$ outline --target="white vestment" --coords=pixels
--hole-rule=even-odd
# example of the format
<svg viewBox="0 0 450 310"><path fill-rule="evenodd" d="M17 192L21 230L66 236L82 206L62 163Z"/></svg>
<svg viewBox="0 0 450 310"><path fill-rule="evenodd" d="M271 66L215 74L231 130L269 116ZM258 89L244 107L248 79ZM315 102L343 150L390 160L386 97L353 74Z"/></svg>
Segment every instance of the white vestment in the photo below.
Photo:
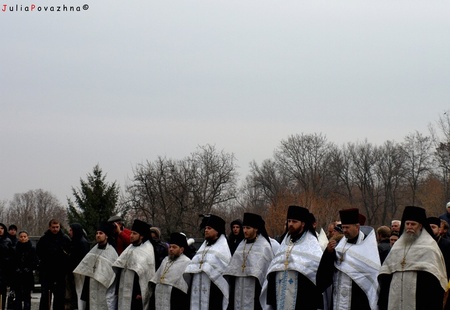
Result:
<svg viewBox="0 0 450 310"><path fill-rule="evenodd" d="M215 243L208 247L206 240L201 246L191 261L186 268L185 273L185 277L192 276L191 291L191 309L201 310L209 308L210 288L212 282L216 285L223 295L222 309L227 309L229 296L229 286L222 273L228 265L231 259L231 255L225 235L221 235Z"/></svg>
<svg viewBox="0 0 450 310"><path fill-rule="evenodd" d="M277 309L289 309L289 305L295 305L297 293L298 273L300 273L310 280L314 285L316 282L316 275L322 254L322 251L317 239L311 232L307 231L296 242L292 243L290 235L286 235L281 243L277 252L269 266L262 289L260 297L261 306L265 309L272 309L272 306L267 304L268 274L275 272L277 280Z"/></svg>
<svg viewBox="0 0 450 310"><path fill-rule="evenodd" d="M380 261L376 238L373 228L366 226L361 226L356 244L348 243L347 237L343 237L335 248L337 259L334 264L337 270L333 279L333 307L335 310L340 309L347 309L351 304L352 280L363 290L366 295L371 309L378 309L377 303L379 290L377 278L380 268ZM364 239L363 230L368 233Z"/></svg>
<svg viewBox="0 0 450 310"><path fill-rule="evenodd" d="M323 228L321 228L320 231L321 232L317 234L318 240L322 250L323 251L325 250L327 246L329 241Z"/></svg>
<svg viewBox="0 0 450 310"><path fill-rule="evenodd" d="M78 300L78 310L84 310L86 306L85 301L80 299L85 281L85 277L89 277L89 303L90 309L103 310L113 310L117 309L117 297L115 294L115 283L116 275L113 270L112 265L118 256L116 250L108 243L104 249L99 249L97 245L92 248L73 271Z"/></svg>
<svg viewBox="0 0 450 310"><path fill-rule="evenodd" d="M130 309L132 300L133 285L135 274L137 274L139 278L139 284L141 292L143 307L143 309L148 309L151 295L148 283L155 273L155 262L153 246L149 241L147 241L138 246L131 244L126 248L113 264L113 268L120 272L120 277L118 299L118 310L125 310Z"/></svg>
<svg viewBox="0 0 450 310"><path fill-rule="evenodd" d="M172 288L174 287L187 294L188 290L188 285L183 275L187 265L190 263L190 259L186 255L182 254L174 261L170 260L168 256L164 258L154 277L150 281L156 285L155 290L155 308L158 310L170 310L172 306L170 305Z"/></svg>
<svg viewBox="0 0 450 310"><path fill-rule="evenodd" d="M273 258L273 251L271 245L263 236L259 235L257 239L253 243L249 243L245 240L241 241L231 259L232 260L223 274L236 277L234 295L234 309L237 310L243 309L244 310L254 308L255 287L255 278L259 283L262 288L265 278L266 272Z"/></svg>
<svg viewBox="0 0 450 310"><path fill-rule="evenodd" d="M444 290L447 290L447 278L444 258L436 242L424 228L419 237L412 245L407 243L403 235L395 242L384 262L380 270L380 274L393 274L390 286L388 305L388 309L415 309L417 278L417 271L425 271L435 276Z"/></svg>

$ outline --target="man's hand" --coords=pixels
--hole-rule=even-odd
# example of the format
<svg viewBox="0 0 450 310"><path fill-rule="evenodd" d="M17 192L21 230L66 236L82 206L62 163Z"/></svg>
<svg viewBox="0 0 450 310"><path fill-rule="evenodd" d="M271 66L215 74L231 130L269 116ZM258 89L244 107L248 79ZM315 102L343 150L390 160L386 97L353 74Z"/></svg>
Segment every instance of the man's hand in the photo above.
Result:
<svg viewBox="0 0 450 310"><path fill-rule="evenodd" d="M327 249L328 252L331 253L333 252L337 244L337 241L336 240L333 240L329 241L329 242L326 249Z"/></svg>

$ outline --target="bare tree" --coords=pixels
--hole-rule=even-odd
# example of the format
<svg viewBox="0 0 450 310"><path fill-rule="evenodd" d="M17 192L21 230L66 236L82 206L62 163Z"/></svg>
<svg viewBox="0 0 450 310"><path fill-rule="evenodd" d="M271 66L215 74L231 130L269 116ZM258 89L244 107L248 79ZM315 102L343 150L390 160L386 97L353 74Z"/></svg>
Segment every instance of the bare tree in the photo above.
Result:
<svg viewBox="0 0 450 310"><path fill-rule="evenodd" d="M326 137L320 134L310 134L308 135L303 134L290 136L287 140L281 140L281 146L275 152L275 160L291 179L296 181L303 194L304 199L303 206L314 209L312 202L315 197L320 197L328 179L329 179L330 171L329 165L330 161L330 151L334 145L326 141Z"/></svg>
<svg viewBox="0 0 450 310"><path fill-rule="evenodd" d="M192 235L198 234L199 214L219 212L236 198L236 167L234 163L235 155L216 151L214 146L207 145L200 147L188 157L182 160L172 160L160 157L154 162L148 162L144 165L138 165L134 172L133 183L126 188L126 206L135 217L141 217L155 225L161 227L166 234L176 231L183 231Z"/></svg>
<svg viewBox="0 0 450 310"><path fill-rule="evenodd" d="M430 130L431 134L435 147L434 158L437 168L436 175L441 177L444 190L443 189L444 194L441 198L441 204L443 205L449 200L450 196L450 184L449 180L450 174L450 109L441 116L439 118L436 125L437 129L430 124Z"/></svg>
<svg viewBox="0 0 450 310"><path fill-rule="evenodd" d="M387 223L398 215L399 202L403 196L404 164L404 154L400 146L392 141L386 141L383 146L377 148L378 158L376 162L375 172L378 178L382 191L381 209L379 223Z"/></svg>
<svg viewBox="0 0 450 310"><path fill-rule="evenodd" d="M50 219L55 218L61 221L63 227L67 228L67 210L61 204L55 196L49 192L41 189L31 190L25 193L15 194L13 198L9 203L6 220L9 224L13 224L17 225L19 229L27 229L31 235L41 236L48 228L48 223Z"/></svg>
<svg viewBox="0 0 450 310"><path fill-rule="evenodd" d="M420 181L424 179L432 169L432 155L430 151L432 146L432 142L431 137L425 136L416 131L415 133L412 133L405 137L405 141L401 144L401 149L403 153L403 157L405 170L405 178L409 185L411 192L411 204L414 205L417 203L417 193Z"/></svg>
<svg viewBox="0 0 450 310"><path fill-rule="evenodd" d="M378 181L375 169L377 161L376 147L366 141L363 143L354 144L349 142L348 148L352 161L352 165L350 170L355 186L358 190L360 202L355 200L356 205L361 205L366 215L369 224L374 221L379 205L377 204L378 194Z"/></svg>

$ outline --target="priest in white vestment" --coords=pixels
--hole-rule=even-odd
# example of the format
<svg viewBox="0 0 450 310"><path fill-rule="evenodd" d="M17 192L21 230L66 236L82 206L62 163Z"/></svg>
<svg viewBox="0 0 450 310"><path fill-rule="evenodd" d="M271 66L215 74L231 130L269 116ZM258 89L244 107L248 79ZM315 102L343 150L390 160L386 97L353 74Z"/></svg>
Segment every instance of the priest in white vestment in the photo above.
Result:
<svg viewBox="0 0 450 310"><path fill-rule="evenodd" d="M377 278L380 267L380 261L377 243L374 228L360 225L360 214L357 208L339 210L344 237L338 241L334 239L330 240L323 254L317 274L317 284L323 292L332 284L332 309L371 310L377 309L378 293L378 285Z"/></svg>
<svg viewBox="0 0 450 310"><path fill-rule="evenodd" d="M447 278L444 258L436 242L432 236L432 231L427 221L425 209L413 206L407 206L403 213L400 232L401 236L392 247L381 268L379 277L380 287L379 309L384 310L410 309L423 310L440 310L443 306L444 293L447 287Z"/></svg>
<svg viewBox="0 0 450 310"><path fill-rule="evenodd" d="M158 310L180 310L189 309L188 283L184 277L183 274L187 266L191 260L183 252L188 249L188 246L186 236L180 233L173 233L170 235L169 246L169 256L165 257L155 275L151 280L152 286L154 289L151 308Z"/></svg>
<svg viewBox="0 0 450 310"><path fill-rule="evenodd" d="M225 235L225 221L221 218L214 215L210 215L203 221L205 240L188 266L185 271L185 278L192 277L190 284L190 309L195 310L203 310L210 309L212 310L227 309L229 296L229 287L228 283L222 274L230 262L231 255Z"/></svg>
<svg viewBox="0 0 450 310"><path fill-rule="evenodd" d="M112 265L118 257L117 253L113 246L108 242L108 238L112 235L111 225L105 222L99 225L96 232L96 240L97 244L91 249L73 271L78 299L78 310L117 310L117 297L115 293L116 275L113 270Z"/></svg>
<svg viewBox="0 0 450 310"><path fill-rule="evenodd" d="M261 305L263 309L275 309L279 310L288 309L297 309L314 310L322 308L322 295L316 286L316 273L322 253L315 231L312 226L310 213L306 208L298 206L289 206L287 216L287 231L284 238L281 243L279 248L268 268L260 297Z"/></svg>
<svg viewBox="0 0 450 310"><path fill-rule="evenodd" d="M228 309L231 310L261 309L259 298L264 281L267 269L274 256L269 238L265 228L265 223L261 216L253 213L244 213L243 222L244 240L241 241L232 257L231 262L223 274L229 278L230 288L230 303Z"/></svg>
<svg viewBox="0 0 450 310"><path fill-rule="evenodd" d="M113 264L113 268L120 274L118 293L118 310L148 310L151 294L149 287L149 282L155 273L155 259L153 246L149 240L150 236L150 225L142 221L136 219L133 224L130 237L131 243L122 253Z"/></svg>

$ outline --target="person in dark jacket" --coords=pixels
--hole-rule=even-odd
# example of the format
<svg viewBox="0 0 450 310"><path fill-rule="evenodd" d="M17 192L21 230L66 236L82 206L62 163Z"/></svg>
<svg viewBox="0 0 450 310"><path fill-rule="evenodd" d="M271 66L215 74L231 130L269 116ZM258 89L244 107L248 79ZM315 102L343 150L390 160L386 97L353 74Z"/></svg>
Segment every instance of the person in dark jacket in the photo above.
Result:
<svg viewBox="0 0 450 310"><path fill-rule="evenodd" d="M242 222L240 219L236 219L230 223L230 227L231 231L228 237L228 243L231 254L232 255L233 255L240 242L244 239L244 236Z"/></svg>
<svg viewBox="0 0 450 310"><path fill-rule="evenodd" d="M34 288L34 281L33 270L37 269L38 262L38 258L34 247L29 239L29 235L27 231L21 230L18 235L18 242L16 245L15 251L12 262L14 273L11 287L14 291L16 295L14 306L15 310L23 309L24 310L30 310L31 306L31 292Z"/></svg>
<svg viewBox="0 0 450 310"><path fill-rule="evenodd" d="M10 276L11 259L13 254L13 250L12 243L8 236L7 232L7 228L5 224L0 223L0 295L2 296L2 300L1 309L5 309L7 288L9 284Z"/></svg>
<svg viewBox="0 0 450 310"><path fill-rule="evenodd" d="M66 305L66 310L73 309L77 308L78 299L75 287L75 283L74 278L73 271L78 265L84 257L90 250L90 245L86 238L86 234L81 224L77 223L71 223L69 231L69 236L71 239L70 246L70 250L69 263L67 273L67 290L66 294L68 305Z"/></svg>
<svg viewBox="0 0 450 310"><path fill-rule="evenodd" d="M40 261L39 268L39 272L41 287L41 296L39 308L41 310L48 310L50 307L52 294L53 296L53 310L59 310L64 309L65 294L66 286L65 279L67 268L69 261L70 238L61 231L61 226L59 221L53 218L49 223L49 228L39 240L36 247L37 254Z"/></svg>
<svg viewBox="0 0 450 310"><path fill-rule="evenodd" d="M14 224L10 224L8 228L8 236L12 243L13 247L15 247L18 241L17 234L18 227Z"/></svg>
<svg viewBox="0 0 450 310"><path fill-rule="evenodd" d="M380 263L382 264L389 253L389 252L391 248L390 241L391 231L389 227L385 226L380 226L377 230L378 249L380 258Z"/></svg>

